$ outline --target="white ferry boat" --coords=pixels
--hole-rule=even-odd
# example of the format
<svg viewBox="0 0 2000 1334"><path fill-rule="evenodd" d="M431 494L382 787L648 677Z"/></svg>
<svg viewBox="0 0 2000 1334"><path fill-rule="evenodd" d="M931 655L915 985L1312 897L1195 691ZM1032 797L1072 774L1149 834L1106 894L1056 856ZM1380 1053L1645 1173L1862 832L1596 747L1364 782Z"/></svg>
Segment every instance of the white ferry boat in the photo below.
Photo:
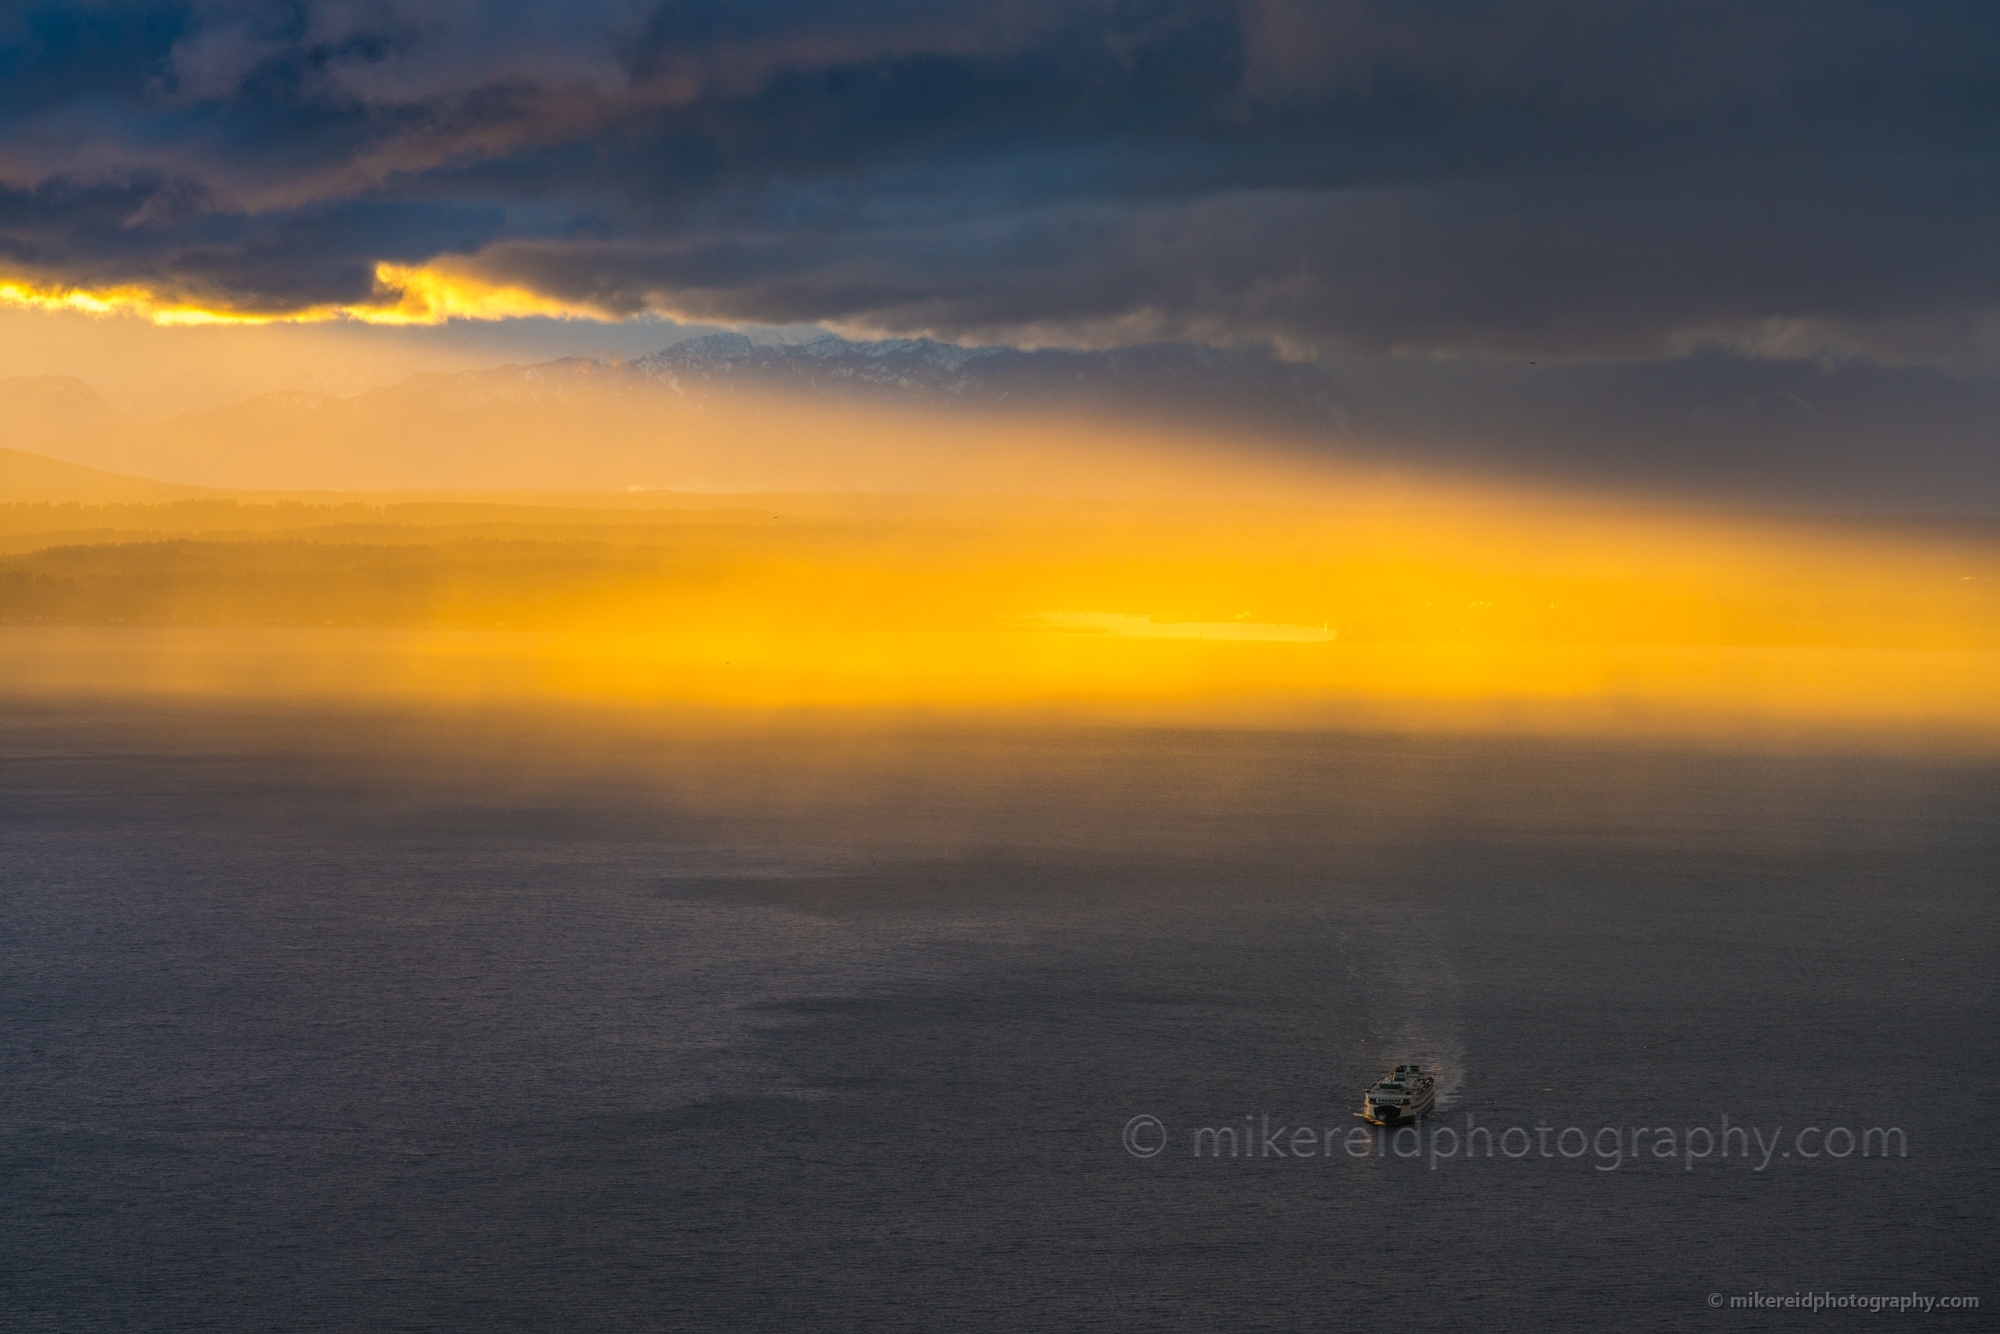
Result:
<svg viewBox="0 0 2000 1334"><path fill-rule="evenodd" d="M1428 1114L1436 1106L1435 1078L1415 1064L1401 1064L1365 1092L1363 1110L1354 1114L1373 1124L1392 1125L1412 1122Z"/></svg>

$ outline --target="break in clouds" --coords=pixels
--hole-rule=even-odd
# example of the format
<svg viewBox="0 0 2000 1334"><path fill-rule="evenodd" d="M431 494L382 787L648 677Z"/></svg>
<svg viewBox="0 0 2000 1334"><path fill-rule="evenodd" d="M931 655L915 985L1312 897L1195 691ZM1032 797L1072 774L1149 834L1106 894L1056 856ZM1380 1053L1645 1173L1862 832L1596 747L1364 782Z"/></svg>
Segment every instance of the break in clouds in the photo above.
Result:
<svg viewBox="0 0 2000 1334"><path fill-rule="evenodd" d="M743 0L723 5L636 0L340 0L63 3L0 12L0 271L46 285L142 286L171 299L262 313L377 301L376 265L436 262L612 317L650 311L709 321L801 322L963 339L1103 345L1185 337L1351 356L1390 351L1649 358L1709 345L1772 356L1863 356L1889 365L1982 366L1997 341L1995 128L2000 126L2000 19L1982 4L1310 2L1306 0L987 0Z"/></svg>

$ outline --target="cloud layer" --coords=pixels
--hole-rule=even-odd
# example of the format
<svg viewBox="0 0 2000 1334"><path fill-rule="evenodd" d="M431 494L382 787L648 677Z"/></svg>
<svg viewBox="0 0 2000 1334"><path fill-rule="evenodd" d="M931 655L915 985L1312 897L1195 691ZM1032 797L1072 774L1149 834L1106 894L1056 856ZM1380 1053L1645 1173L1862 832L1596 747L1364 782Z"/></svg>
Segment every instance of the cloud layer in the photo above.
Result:
<svg viewBox="0 0 2000 1334"><path fill-rule="evenodd" d="M1999 345L2000 16L1981 4L1318 0L569 0L60 0L0 13L0 277L49 291L125 289L164 306L255 314L371 310L638 312L1017 342L1105 344L1183 337L1367 354L1392 350L1537 356L1669 356L1706 342L1777 355L1857 354L1892 363L1986 363Z"/></svg>

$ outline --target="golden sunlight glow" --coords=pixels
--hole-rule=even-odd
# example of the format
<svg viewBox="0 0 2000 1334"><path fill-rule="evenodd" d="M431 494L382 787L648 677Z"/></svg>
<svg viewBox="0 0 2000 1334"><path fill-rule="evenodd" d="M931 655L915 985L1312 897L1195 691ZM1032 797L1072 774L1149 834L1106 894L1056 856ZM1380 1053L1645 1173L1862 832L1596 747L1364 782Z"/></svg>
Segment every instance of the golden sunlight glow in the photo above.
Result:
<svg viewBox="0 0 2000 1334"><path fill-rule="evenodd" d="M1112 613L1045 613L1031 620L1047 628L1106 633L1134 638L1283 643L1326 643L1338 638L1338 630L1326 626L1308 627L1249 621L1245 612L1239 620L1157 622L1150 616L1135 616Z"/></svg>
<svg viewBox="0 0 2000 1334"><path fill-rule="evenodd" d="M2000 529L1904 521L1706 514L1616 505L1432 477L1362 475L1313 454L1201 427L1081 414L918 410L771 393L705 397L580 361L516 376L423 376L380 394L280 396L149 424L120 419L0 458L0 691L603 699L665 707L1061 714L1322 726L1383 719L1401 727L1922 729L2000 739ZM359 329L158 332L120 313L159 323L270 319L175 305L141 289L86 291L0 281L0 304L51 313L16 317L241 350ZM374 304L286 317L386 324L578 312L432 264L383 268Z"/></svg>
<svg viewBox="0 0 2000 1334"><path fill-rule="evenodd" d="M164 326L270 322L265 318L203 309L161 299L148 288L125 286L94 290L37 284L17 279L0 279L0 306L44 312L70 312L94 315L134 315Z"/></svg>
<svg viewBox="0 0 2000 1334"><path fill-rule="evenodd" d="M1 532L0 686L22 691L147 690L322 696L411 695L442 700L568 697L737 710L841 709L1050 714L1306 725L1700 731L1717 727L1913 728L2000 739L2000 551L1991 541L1849 525L1618 511L1274 505L714 496L661 498L652 509L442 503L15 507Z"/></svg>
<svg viewBox="0 0 2000 1334"><path fill-rule="evenodd" d="M456 319L494 320L535 316L569 319L605 319L607 314L593 307L546 298L517 285L491 283L442 262L419 266L384 263L376 265L374 300L365 303L315 305L282 312L258 312L203 306L134 284L97 289L39 283L23 278L0 278L0 306L36 311L133 316L161 326L250 325L344 321L382 325L433 325Z"/></svg>
<svg viewBox="0 0 2000 1334"><path fill-rule="evenodd" d="M452 319L488 320L537 316L571 319L605 319L605 313L593 307L551 299L516 285L494 284L440 262L418 267L381 263L375 270L378 295L385 299L385 304L343 307L340 314L360 321L384 324L436 324Z"/></svg>

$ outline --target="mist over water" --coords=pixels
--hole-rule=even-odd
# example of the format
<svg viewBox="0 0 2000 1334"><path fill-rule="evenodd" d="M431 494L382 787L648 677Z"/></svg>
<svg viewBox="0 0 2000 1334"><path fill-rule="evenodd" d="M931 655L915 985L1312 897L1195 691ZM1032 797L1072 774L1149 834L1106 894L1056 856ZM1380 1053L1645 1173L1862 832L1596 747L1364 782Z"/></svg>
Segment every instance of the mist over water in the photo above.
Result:
<svg viewBox="0 0 2000 1334"><path fill-rule="evenodd" d="M1424 1293L1435 1328L1686 1328L1712 1291L1980 1292L1995 1241L1997 765L1981 756L1595 739L851 723L832 718L698 724L633 710L409 710L16 701L0 712L0 1068L8 1093L0 1110L0 1325L21 1330L1326 1328ZM1902 1126L1908 1158L1723 1160L1463 1159L1192 1154L1197 1127L1352 1129L1362 1087L1403 1059L1440 1068L1442 1124L1583 1126ZM1119 1137L1139 1114L1164 1125L1167 1149L1141 1159ZM1949 1072L1912 1104L1919 1069Z"/></svg>

